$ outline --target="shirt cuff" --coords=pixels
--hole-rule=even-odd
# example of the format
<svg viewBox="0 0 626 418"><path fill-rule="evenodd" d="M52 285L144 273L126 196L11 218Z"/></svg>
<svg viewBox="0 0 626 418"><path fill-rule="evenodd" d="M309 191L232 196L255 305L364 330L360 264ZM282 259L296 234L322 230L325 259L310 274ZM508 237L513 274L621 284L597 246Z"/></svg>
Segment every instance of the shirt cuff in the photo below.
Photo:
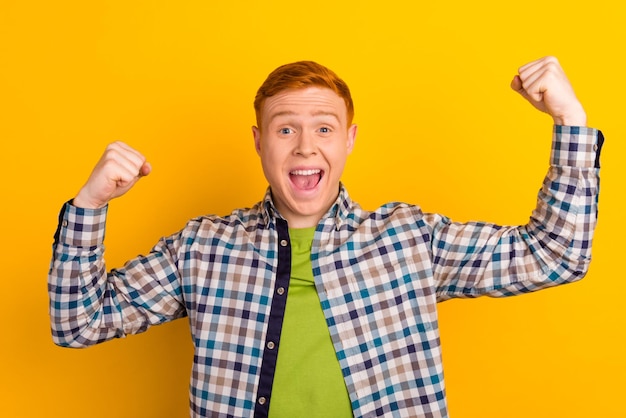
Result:
<svg viewBox="0 0 626 418"><path fill-rule="evenodd" d="M571 126L555 125L553 131L553 136L551 158L551 165L556 166L565 166L587 168L600 168L599 162L601 149L604 142L604 136L598 129L585 127Z"/></svg>
<svg viewBox="0 0 626 418"><path fill-rule="evenodd" d="M59 243L75 247L94 247L102 244L104 240L106 221L108 206L98 209L87 209L74 206L69 201L64 204L59 215L59 222L55 236L55 243Z"/></svg>

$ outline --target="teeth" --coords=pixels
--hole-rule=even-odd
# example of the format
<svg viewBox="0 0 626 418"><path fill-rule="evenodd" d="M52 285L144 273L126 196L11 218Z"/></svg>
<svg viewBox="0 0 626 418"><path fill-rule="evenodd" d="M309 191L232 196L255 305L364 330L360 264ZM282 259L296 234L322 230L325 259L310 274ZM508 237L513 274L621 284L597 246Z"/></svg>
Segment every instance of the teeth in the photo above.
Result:
<svg viewBox="0 0 626 418"><path fill-rule="evenodd" d="M309 170L297 170L291 171L291 174L296 175L304 175L302 176L318 174L322 171L319 169L311 169Z"/></svg>

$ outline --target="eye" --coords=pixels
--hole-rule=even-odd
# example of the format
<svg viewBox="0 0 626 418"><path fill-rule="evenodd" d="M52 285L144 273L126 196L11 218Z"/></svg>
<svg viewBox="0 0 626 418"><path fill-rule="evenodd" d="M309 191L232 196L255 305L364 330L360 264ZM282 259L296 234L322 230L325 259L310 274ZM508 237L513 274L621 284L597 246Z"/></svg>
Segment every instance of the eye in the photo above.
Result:
<svg viewBox="0 0 626 418"><path fill-rule="evenodd" d="M331 132L330 128L326 127L322 127L319 129L320 133L329 133Z"/></svg>
<svg viewBox="0 0 626 418"><path fill-rule="evenodd" d="M291 133L293 133L292 132L291 128L288 128L284 127L286 128L281 128L279 131L279 133L283 135L287 135Z"/></svg>

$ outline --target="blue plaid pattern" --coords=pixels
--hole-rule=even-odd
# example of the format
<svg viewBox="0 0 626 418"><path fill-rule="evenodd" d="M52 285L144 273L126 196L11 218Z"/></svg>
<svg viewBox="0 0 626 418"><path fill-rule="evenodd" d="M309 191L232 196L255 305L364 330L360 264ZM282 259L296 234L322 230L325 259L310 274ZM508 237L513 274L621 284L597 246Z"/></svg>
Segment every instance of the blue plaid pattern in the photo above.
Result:
<svg viewBox="0 0 626 418"><path fill-rule="evenodd" d="M603 139L601 132L591 128L555 126L551 164L529 223L518 227L476 223L455 223L440 215L422 213L418 206L392 202L372 212L361 209L342 187L336 203L317 227L311 256L318 293L356 417L447 417L436 303L453 297L510 296L575 281L586 274L597 213L598 157ZM206 216L191 220L180 232L162 239L147 256L140 256L107 274L103 259L106 210L85 210L66 204L61 212L49 277L50 311L54 343L64 346L81 347L144 331L152 325L188 316L195 347L190 396L191 416L243 417L266 414L271 394L271 379L262 378L273 365L266 360L268 334L280 336L280 322L269 317L280 315L276 302L281 292L279 266L279 254L289 254L289 241L278 233L282 221L268 193L254 208L238 210L226 217Z"/></svg>

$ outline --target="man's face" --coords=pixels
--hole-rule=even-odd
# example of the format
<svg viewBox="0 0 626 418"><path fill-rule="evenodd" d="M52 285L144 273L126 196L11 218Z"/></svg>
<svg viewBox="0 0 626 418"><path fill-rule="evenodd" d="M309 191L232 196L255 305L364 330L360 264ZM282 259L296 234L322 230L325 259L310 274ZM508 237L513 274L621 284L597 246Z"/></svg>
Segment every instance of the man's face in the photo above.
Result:
<svg viewBox="0 0 626 418"><path fill-rule="evenodd" d="M286 90L266 99L261 111L261 127L252 127L257 152L260 156L264 173L270 185L274 202L278 210L289 222L290 227L299 228L315 226L337 198L340 180L347 158L353 148L357 129L356 125L347 126L347 112L344 100L331 90L326 88L311 87L306 89Z"/></svg>

